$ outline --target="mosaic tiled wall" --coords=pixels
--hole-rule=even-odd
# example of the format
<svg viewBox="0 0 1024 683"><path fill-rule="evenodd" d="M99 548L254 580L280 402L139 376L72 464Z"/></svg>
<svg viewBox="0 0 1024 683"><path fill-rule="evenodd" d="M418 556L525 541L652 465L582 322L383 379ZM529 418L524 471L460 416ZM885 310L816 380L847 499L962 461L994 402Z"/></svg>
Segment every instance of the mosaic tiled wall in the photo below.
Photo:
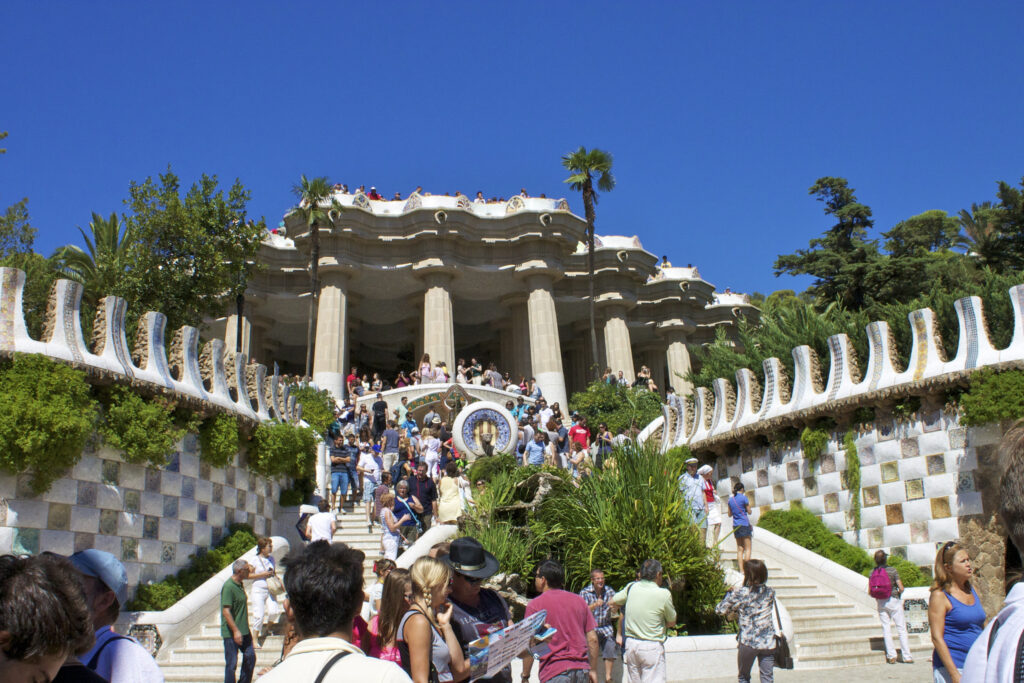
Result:
<svg viewBox="0 0 1024 683"><path fill-rule="evenodd" d="M130 586L161 579L187 565L191 554L218 543L231 523L249 523L258 535L270 532L280 488L279 483L250 473L236 462L227 468L216 468L199 460L197 438L189 434L178 445L178 450L167 465L161 469L126 463L114 451L104 448L85 454L69 475L57 480L45 494L33 496L27 476L0 476L0 553L35 553L46 550L66 555L88 547L106 550L121 558L127 569Z"/></svg>
<svg viewBox="0 0 1024 683"><path fill-rule="evenodd" d="M992 458L1001 434L999 425L971 428L961 427L955 414L937 411L902 422L886 420L855 432L861 467L861 526L858 534L851 511L851 497L846 474L849 455L842 444L843 433L832 434L827 450L814 465L805 460L798 441L776 451L768 447L752 447L719 459L715 466L723 508L734 483L741 480L751 501L754 523L768 509L787 509L797 504L819 516L830 530L843 535L844 539L871 551L882 548L926 568L933 564L938 545L961 537L960 522L988 513L983 507L979 465L979 458Z"/></svg>

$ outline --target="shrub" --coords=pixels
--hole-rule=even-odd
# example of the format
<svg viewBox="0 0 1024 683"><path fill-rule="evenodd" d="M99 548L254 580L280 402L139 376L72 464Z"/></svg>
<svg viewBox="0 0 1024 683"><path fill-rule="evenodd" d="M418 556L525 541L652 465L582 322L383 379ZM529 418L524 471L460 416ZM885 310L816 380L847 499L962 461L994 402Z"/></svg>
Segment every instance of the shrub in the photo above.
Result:
<svg viewBox="0 0 1024 683"><path fill-rule="evenodd" d="M146 400L130 388L118 386L110 389L107 395L109 401L99 432L107 444L123 453L123 457L127 462L143 464L163 465L174 448L177 441L184 435L184 431L175 425L172 411L161 402L153 399Z"/></svg>
<svg viewBox="0 0 1024 683"><path fill-rule="evenodd" d="M229 534L212 549L201 551L192 556L188 567L182 569L175 575L156 583L139 585L134 599L128 602L126 609L132 611L161 611L167 609L201 585L215 574L256 545L257 539L251 527L245 524L236 524L229 527Z"/></svg>
<svg viewBox="0 0 1024 683"><path fill-rule="evenodd" d="M311 427L301 427L282 422L263 422L254 431L249 457L249 469L265 476L286 476L296 478L313 476L315 469L315 463L317 448L316 434Z"/></svg>
<svg viewBox="0 0 1024 683"><path fill-rule="evenodd" d="M498 474L512 472L516 470L518 466L514 456L509 454L478 458L468 469L468 476L471 483L481 480L489 482Z"/></svg>
<svg viewBox="0 0 1024 683"><path fill-rule="evenodd" d="M98 405L90 398L90 388L82 372L39 355L16 354L10 363L0 370L0 468L14 474L30 472L32 488L37 494L46 491L52 483L79 460L84 447L95 426Z"/></svg>
<svg viewBox="0 0 1024 683"><path fill-rule="evenodd" d="M813 465L819 458L826 448L829 440L829 433L823 429L806 427L800 435L800 440L804 458Z"/></svg>
<svg viewBox="0 0 1024 683"><path fill-rule="evenodd" d="M759 526L860 574L868 576L876 564L865 550L849 544L829 531L822 521L809 511L802 508L795 508L790 510L771 510L762 515L758 522ZM897 570L905 587L928 585L929 582L917 566L899 557L891 556L889 565Z"/></svg>
<svg viewBox="0 0 1024 683"><path fill-rule="evenodd" d="M997 372L989 368L985 368L974 373L971 377L969 390L960 397L962 412L961 422L968 426L974 426L1014 419L1024 416L1024 371L1016 370Z"/></svg>
<svg viewBox="0 0 1024 683"><path fill-rule="evenodd" d="M296 402L302 405L302 419L314 429L317 434L325 434L334 417L333 410L335 403L328 390L317 390L310 386L304 386L292 385L290 395L296 397Z"/></svg>
<svg viewBox="0 0 1024 683"><path fill-rule="evenodd" d="M239 450L239 429L237 419L231 415L219 414L205 420L199 428L200 458L211 465L218 467L224 467L230 464Z"/></svg>
<svg viewBox="0 0 1024 683"><path fill-rule="evenodd" d="M596 429L597 425L603 421L614 435L621 429L628 429L634 421L641 429L661 414L661 398L655 393L637 388L627 388L596 381L590 384L585 391L574 393L569 401L571 410L577 411L586 417L589 425Z"/></svg>
<svg viewBox="0 0 1024 683"><path fill-rule="evenodd" d="M283 507L293 507L298 506L304 503L309 499L315 488L312 478L304 478L295 479L291 487L281 490L279 497L279 504Z"/></svg>

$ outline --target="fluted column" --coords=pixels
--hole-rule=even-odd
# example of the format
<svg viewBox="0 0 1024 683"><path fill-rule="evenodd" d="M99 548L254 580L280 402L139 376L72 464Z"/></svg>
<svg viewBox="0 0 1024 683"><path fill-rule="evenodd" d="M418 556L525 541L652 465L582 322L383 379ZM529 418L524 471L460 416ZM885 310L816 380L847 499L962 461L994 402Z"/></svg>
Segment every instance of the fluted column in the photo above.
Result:
<svg viewBox="0 0 1024 683"><path fill-rule="evenodd" d="M511 304L512 318L513 367L511 369L514 381L518 381L518 376L523 375L528 379L532 373L532 364L530 346L530 327L526 301L518 300Z"/></svg>
<svg viewBox="0 0 1024 683"><path fill-rule="evenodd" d="M564 411L568 405L562 364L557 315L552 289L552 277L545 275L533 275L528 278L528 295L527 306L529 322L529 332L532 375L536 380L549 404L557 401Z"/></svg>
<svg viewBox="0 0 1024 683"><path fill-rule="evenodd" d="M344 398L346 367L349 340L348 335L347 294L344 277L341 273L320 271L321 288L318 306L318 310L313 368L313 381L322 389L327 389L339 401Z"/></svg>
<svg viewBox="0 0 1024 683"><path fill-rule="evenodd" d="M423 344L424 352L430 355L431 363L445 362L450 374L454 377L455 371L453 318L450 286L452 275L441 272L425 274L426 291L424 295L423 318Z"/></svg>
<svg viewBox="0 0 1024 683"><path fill-rule="evenodd" d="M628 381L632 383L635 376L630 336L626 320L626 309L621 306L610 306L605 309L606 315L606 321L604 325L604 336L607 365L616 373L621 370Z"/></svg>
<svg viewBox="0 0 1024 683"><path fill-rule="evenodd" d="M669 382L679 396L686 396L692 393L694 386L683 378L690 372L691 364L690 356L686 341L686 336L678 332L670 333L666 357L669 373Z"/></svg>

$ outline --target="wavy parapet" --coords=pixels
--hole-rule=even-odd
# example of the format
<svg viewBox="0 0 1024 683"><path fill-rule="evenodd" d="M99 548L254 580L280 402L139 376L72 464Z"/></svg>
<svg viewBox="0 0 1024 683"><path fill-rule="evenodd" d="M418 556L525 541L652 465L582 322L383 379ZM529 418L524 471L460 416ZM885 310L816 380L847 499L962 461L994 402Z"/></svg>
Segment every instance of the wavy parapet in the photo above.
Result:
<svg viewBox="0 0 1024 683"><path fill-rule="evenodd" d="M148 386L155 392L175 394L251 420L272 419L263 395L283 396L282 408L273 414L293 421L299 413L294 397L289 402L287 388L282 392L278 375L267 381L265 366L246 364L245 356L227 352L222 340L209 341L199 354L199 331L193 327L185 326L175 331L168 351L165 344L166 316L157 312L148 312L141 318L130 351L125 327L126 301L120 297L108 296L99 301L94 319L90 344L85 343L81 320L82 284L66 279L57 279L50 290L41 340L32 339L27 328L22 307L26 274L19 269L0 267L0 355L19 353L41 354L104 375L110 379L141 388Z"/></svg>

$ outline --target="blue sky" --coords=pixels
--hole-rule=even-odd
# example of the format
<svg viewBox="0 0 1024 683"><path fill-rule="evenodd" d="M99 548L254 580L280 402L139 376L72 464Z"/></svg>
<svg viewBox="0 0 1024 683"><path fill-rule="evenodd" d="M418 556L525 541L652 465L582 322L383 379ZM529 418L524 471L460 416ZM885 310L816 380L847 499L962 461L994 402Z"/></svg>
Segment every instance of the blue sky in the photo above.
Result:
<svg viewBox="0 0 1024 683"><path fill-rule="evenodd" d="M809 280L772 276L774 257L802 247L829 224L806 189L821 175L844 175L874 212L880 231L927 209L957 210L993 197L997 179L1018 183L1024 173L1024 138L1021 134L1024 3L883 2L439 3L155 3L7 2L0 8L1 130L11 131L0 164L0 207L27 195L41 253L80 238L75 226L86 226L91 212L119 211L129 183L172 167L187 184L205 172L242 180L254 193L249 210L275 224L292 201L290 189L302 173L404 194L415 188L508 196L525 186L533 195L568 196L577 214L583 209L562 182L561 155L582 144L612 151L618 185L597 207L598 233L639 235L647 249L680 265L694 263L715 286L743 291L806 287Z"/></svg>

